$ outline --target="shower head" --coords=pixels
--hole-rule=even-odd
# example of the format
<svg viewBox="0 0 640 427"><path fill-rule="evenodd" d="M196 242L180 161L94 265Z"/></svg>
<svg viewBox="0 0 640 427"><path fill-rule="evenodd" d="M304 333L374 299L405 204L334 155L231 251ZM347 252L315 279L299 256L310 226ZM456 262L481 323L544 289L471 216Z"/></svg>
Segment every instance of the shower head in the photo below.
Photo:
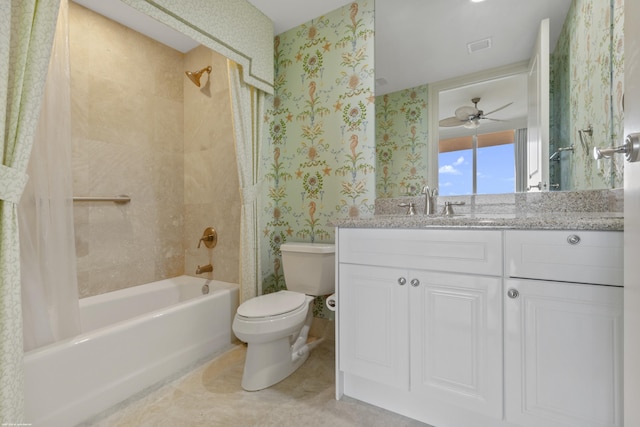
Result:
<svg viewBox="0 0 640 427"><path fill-rule="evenodd" d="M208 66L196 72L186 71L185 73L188 78L198 87L200 87L201 86L200 79L202 75L205 71L210 74L212 70L212 66Z"/></svg>

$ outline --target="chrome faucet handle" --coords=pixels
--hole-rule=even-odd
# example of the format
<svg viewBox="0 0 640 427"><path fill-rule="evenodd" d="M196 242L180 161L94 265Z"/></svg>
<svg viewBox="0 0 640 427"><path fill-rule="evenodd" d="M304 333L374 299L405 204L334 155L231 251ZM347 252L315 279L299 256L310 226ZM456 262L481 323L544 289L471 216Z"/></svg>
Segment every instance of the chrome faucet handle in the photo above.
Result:
<svg viewBox="0 0 640 427"><path fill-rule="evenodd" d="M408 209L406 214L410 216L417 214L416 213L415 208L415 204L413 203L401 203L397 206L402 207L407 207Z"/></svg>
<svg viewBox="0 0 640 427"><path fill-rule="evenodd" d="M442 214L445 216L452 216L455 214L453 208L453 206L460 206L465 205L465 202L451 202L447 201L444 206Z"/></svg>

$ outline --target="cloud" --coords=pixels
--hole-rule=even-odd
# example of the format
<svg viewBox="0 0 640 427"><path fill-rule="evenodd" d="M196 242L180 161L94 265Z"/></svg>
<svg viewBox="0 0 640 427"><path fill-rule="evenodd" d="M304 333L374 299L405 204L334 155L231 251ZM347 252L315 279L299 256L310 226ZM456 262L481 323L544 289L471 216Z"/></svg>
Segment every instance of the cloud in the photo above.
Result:
<svg viewBox="0 0 640 427"><path fill-rule="evenodd" d="M439 173L442 174L460 175L462 173L461 172L451 165L444 165L439 168Z"/></svg>
<svg viewBox="0 0 640 427"><path fill-rule="evenodd" d="M465 164L465 160L463 156L461 156L452 163L453 164L447 165L442 165L439 169L439 174L461 175L462 173L461 171L456 168L456 166L459 166Z"/></svg>

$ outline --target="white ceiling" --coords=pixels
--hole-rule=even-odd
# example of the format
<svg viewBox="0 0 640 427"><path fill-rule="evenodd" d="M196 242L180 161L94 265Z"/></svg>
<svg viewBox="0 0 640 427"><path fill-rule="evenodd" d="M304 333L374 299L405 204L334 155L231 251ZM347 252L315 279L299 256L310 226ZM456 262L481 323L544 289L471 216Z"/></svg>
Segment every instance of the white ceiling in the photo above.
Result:
<svg viewBox="0 0 640 427"><path fill-rule="evenodd" d="M184 53L196 47L199 43L177 31L133 8L119 0L73 0L74 2L94 11L123 25L133 29L174 49Z"/></svg>

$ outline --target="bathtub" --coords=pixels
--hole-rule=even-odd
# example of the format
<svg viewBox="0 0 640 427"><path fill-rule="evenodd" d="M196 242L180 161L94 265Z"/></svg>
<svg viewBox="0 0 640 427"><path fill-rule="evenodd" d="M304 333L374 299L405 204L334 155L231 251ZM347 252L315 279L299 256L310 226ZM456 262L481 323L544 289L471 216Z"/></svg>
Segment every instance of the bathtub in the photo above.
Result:
<svg viewBox="0 0 640 427"><path fill-rule="evenodd" d="M145 389L196 365L201 360L225 349L235 340L230 327L238 305L238 285L187 276L174 278L81 299L80 312L83 332L75 337L33 350L24 355L26 421L36 426L65 427L76 425ZM202 295L203 286L209 287L209 294Z"/></svg>

